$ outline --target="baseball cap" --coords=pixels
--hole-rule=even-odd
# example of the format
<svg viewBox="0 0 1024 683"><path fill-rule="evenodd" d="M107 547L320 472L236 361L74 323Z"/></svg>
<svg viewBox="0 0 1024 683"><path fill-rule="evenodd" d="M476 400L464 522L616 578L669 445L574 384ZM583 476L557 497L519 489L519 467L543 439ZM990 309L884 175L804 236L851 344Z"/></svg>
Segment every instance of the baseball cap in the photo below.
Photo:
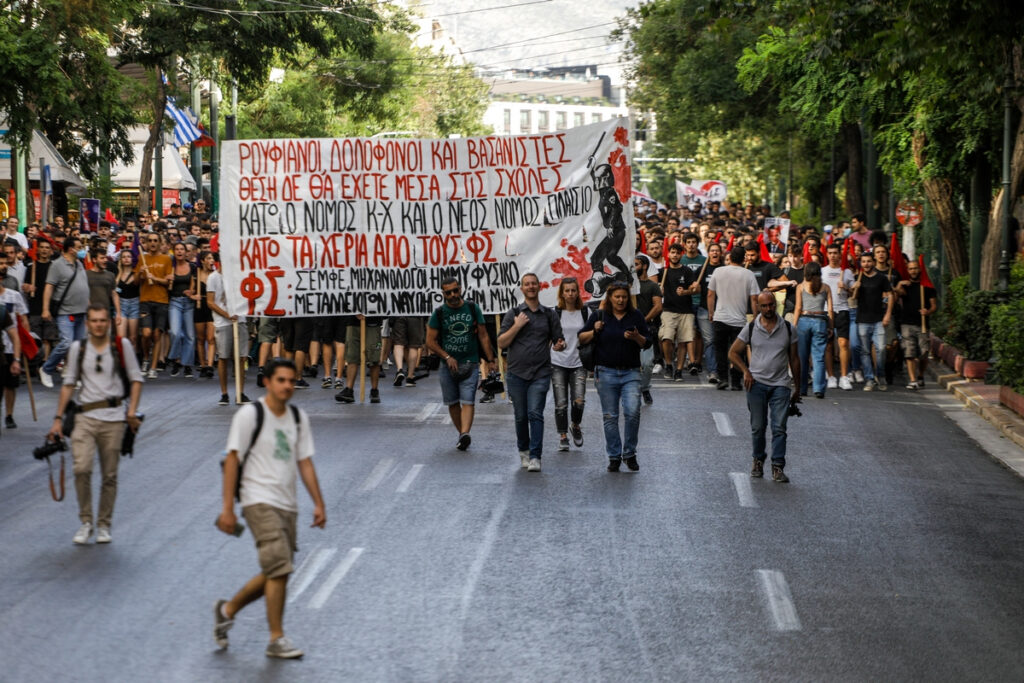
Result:
<svg viewBox="0 0 1024 683"><path fill-rule="evenodd" d="M823 228L824 233L829 233L833 231L834 227L834 226L830 224L826 224Z"/></svg>

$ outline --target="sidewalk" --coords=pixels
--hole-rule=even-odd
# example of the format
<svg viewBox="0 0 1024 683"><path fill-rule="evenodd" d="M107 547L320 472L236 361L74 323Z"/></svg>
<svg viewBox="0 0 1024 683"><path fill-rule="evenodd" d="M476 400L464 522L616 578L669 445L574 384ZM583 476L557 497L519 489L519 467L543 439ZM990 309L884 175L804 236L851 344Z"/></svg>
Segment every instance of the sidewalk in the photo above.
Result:
<svg viewBox="0 0 1024 683"><path fill-rule="evenodd" d="M928 372L938 384L951 393L967 407L982 417L998 430L1001 435L1018 447L1009 451L1015 455L994 455L995 459L1024 479L1024 418L1001 404L999 399L1000 385L988 385L978 380L966 380L954 372L939 359L933 359L928 365Z"/></svg>

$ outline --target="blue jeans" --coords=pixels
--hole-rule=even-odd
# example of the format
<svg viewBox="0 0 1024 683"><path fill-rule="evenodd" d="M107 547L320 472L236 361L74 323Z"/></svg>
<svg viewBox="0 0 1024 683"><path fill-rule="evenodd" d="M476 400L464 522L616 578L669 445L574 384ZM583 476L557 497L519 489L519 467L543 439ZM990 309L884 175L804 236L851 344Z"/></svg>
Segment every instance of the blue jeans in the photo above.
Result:
<svg viewBox="0 0 1024 683"><path fill-rule="evenodd" d="M772 464L784 467L787 441L786 427L788 419L788 409L792 391L786 386L773 386L759 383L755 380L753 386L747 393L747 401L750 414L753 451L752 456L754 460L766 461L766 430L770 416L772 435Z"/></svg>
<svg viewBox="0 0 1024 683"><path fill-rule="evenodd" d="M616 369L598 365L595 369L595 380L602 407L604 433L608 458L613 460L622 458L635 457L638 440L641 410L641 369ZM621 437L619 430L619 412L620 400L624 417L624 428Z"/></svg>
<svg viewBox="0 0 1024 683"><path fill-rule="evenodd" d="M461 405L459 404L474 406L476 392L480 377L478 364L474 365L473 369L469 376L459 381L453 376L446 362L441 362L439 370L439 381L442 391L442 400L446 406Z"/></svg>
<svg viewBox="0 0 1024 683"><path fill-rule="evenodd" d="M813 392L818 393L824 393L826 388L825 353L827 342L828 323L826 317L801 316L798 322L798 348L801 366L800 391L802 395L806 394L810 378L809 373L810 360L813 360L814 371L813 380Z"/></svg>
<svg viewBox="0 0 1024 683"><path fill-rule="evenodd" d="M885 329L880 321L875 323L857 323L857 329L860 345L860 355L862 369L866 382L879 377L885 378L884 370L886 357L885 348ZM875 362L872 366L871 355L871 349L873 345L875 350Z"/></svg>
<svg viewBox="0 0 1024 683"><path fill-rule="evenodd" d="M713 325L709 318L709 313L706 308L698 307L696 317L699 331L704 343L703 362L705 371L709 373L713 372L718 373L717 360L714 345L714 338Z"/></svg>
<svg viewBox="0 0 1024 683"><path fill-rule="evenodd" d="M859 336L857 329L857 308L849 308L850 324L850 334L849 338L850 360L849 370L851 373L861 369L860 345Z"/></svg>
<svg viewBox="0 0 1024 683"><path fill-rule="evenodd" d="M171 342L168 358L175 360L186 366L192 366L195 360L195 329L194 320L195 302L187 297L171 297L168 311Z"/></svg>
<svg viewBox="0 0 1024 683"><path fill-rule="evenodd" d="M60 338L58 344L51 352L41 370L49 374L54 374L60 361L64 360L72 342L86 339L87 334L86 329L86 313L81 313L73 316L69 315L59 315L55 318Z"/></svg>
<svg viewBox="0 0 1024 683"><path fill-rule="evenodd" d="M529 451L530 459L542 457L544 414L547 395L551 380L550 376L538 377L532 380L523 379L509 372L506 377L508 394L513 404L518 451Z"/></svg>

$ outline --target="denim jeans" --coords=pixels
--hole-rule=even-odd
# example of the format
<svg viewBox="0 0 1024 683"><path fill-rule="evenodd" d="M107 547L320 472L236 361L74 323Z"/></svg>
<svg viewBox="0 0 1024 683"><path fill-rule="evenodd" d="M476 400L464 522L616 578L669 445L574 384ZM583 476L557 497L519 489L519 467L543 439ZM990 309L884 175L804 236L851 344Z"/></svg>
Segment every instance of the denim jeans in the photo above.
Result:
<svg viewBox="0 0 1024 683"><path fill-rule="evenodd" d="M760 383L755 380L753 386L747 393L747 401L750 414L753 451L752 458L763 462L767 458L766 449L766 431L769 421L769 412L772 434L772 464L784 467L787 441L786 427L788 419L788 409L792 391L786 386L773 386Z"/></svg>
<svg viewBox="0 0 1024 683"><path fill-rule="evenodd" d="M641 366L641 391L650 391L655 358L655 350L658 344L653 344L650 348L641 350L640 354Z"/></svg>
<svg viewBox="0 0 1024 683"><path fill-rule="evenodd" d="M860 345L860 352L862 371L867 382L878 377L885 377L884 371L886 358L885 343L885 329L880 321L875 323L857 323L857 329ZM873 345L875 350L875 362L872 366L871 355L871 349Z"/></svg>
<svg viewBox="0 0 1024 683"><path fill-rule="evenodd" d="M595 369L595 380L602 407L604 433L606 444L606 453L610 459L635 457L638 440L641 409L641 373L639 369L616 369L598 365ZM619 430L619 414L620 400L624 417L624 428L621 437Z"/></svg>
<svg viewBox="0 0 1024 683"><path fill-rule="evenodd" d="M42 368L43 371L49 374L54 374L60 361L64 360L73 341L83 340L87 337L86 324L86 313L71 315L57 315L56 323L60 337L60 340L47 359Z"/></svg>
<svg viewBox="0 0 1024 683"><path fill-rule="evenodd" d="M544 414L546 398L551 381L551 376L538 377L532 380L523 379L509 372L506 379L508 393L513 404L518 451L529 451L531 459L542 457Z"/></svg>
<svg viewBox="0 0 1024 683"><path fill-rule="evenodd" d="M713 324L714 343L717 367L721 369L720 373L720 383L726 383L733 387L742 387L742 373L735 368L729 368L728 353L729 349L736 339L743 328L734 327L714 320ZM725 373L728 368L728 377Z"/></svg>
<svg viewBox="0 0 1024 683"><path fill-rule="evenodd" d="M798 348L801 366L800 391L802 395L806 394L810 378L809 371L810 362L813 361L813 392L818 393L824 393L826 388L825 353L827 341L828 320L822 316L801 316L798 322Z"/></svg>
<svg viewBox="0 0 1024 683"><path fill-rule="evenodd" d="M572 424L579 425L584 412L587 371L582 367L571 369L553 365L552 386L555 403L555 414L556 428L559 434L564 434L568 433L569 415L569 401L572 400L571 413Z"/></svg>
<svg viewBox="0 0 1024 683"><path fill-rule="evenodd" d="M187 297L171 297L168 311L171 343L168 358L179 361L182 365L191 366L195 361L195 328L194 321L195 302Z"/></svg>
<svg viewBox="0 0 1024 683"><path fill-rule="evenodd" d="M851 373L861 369L860 345L859 334L857 328L857 308L850 307L849 311L850 321L850 330L849 343L850 357L849 370Z"/></svg>
<svg viewBox="0 0 1024 683"><path fill-rule="evenodd" d="M709 373L713 372L718 373L717 361L714 343L714 338L713 325L709 318L709 313L706 308L700 307L697 310L697 320L698 328L704 344L703 359L704 370Z"/></svg>

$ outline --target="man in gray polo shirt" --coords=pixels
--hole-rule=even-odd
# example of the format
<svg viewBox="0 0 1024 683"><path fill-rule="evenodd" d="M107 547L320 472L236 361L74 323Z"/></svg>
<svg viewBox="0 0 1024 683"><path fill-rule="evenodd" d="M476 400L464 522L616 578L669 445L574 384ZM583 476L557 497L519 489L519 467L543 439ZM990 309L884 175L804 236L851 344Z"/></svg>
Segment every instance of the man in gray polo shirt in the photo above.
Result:
<svg viewBox="0 0 1024 683"><path fill-rule="evenodd" d="M69 237L64 240L61 258L54 259L48 271L43 295L42 320L56 320L60 338L59 343L53 350L40 370L40 382L47 387L53 387L52 375L56 373L58 365L65 357L72 342L86 339L86 311L89 305L89 288L86 270L78 259L83 242L77 237Z"/></svg>
<svg viewBox="0 0 1024 683"><path fill-rule="evenodd" d="M517 440L522 467L532 472L541 472L541 462L545 403L551 380L552 371L550 353L552 348L557 351L565 350L565 343L559 316L552 310L540 304L539 297L540 285L538 277L531 272L521 277L521 288L525 301L507 313L501 323L498 339L498 349L508 349L508 364L506 377L509 395L513 403Z"/></svg>
<svg viewBox="0 0 1024 683"><path fill-rule="evenodd" d="M752 477L763 478L763 466L766 459L766 429L770 412L772 435L772 475L775 482L785 483L790 481L784 472L787 440L786 429L790 405L800 402L799 393L790 390L790 371L795 387L800 385L800 365L797 347L798 338L791 325L777 316L775 296L766 290L757 297L758 314L753 321L743 328L730 348L729 359L742 373L750 415L753 450ZM746 366L746 350L750 348L750 366Z"/></svg>

